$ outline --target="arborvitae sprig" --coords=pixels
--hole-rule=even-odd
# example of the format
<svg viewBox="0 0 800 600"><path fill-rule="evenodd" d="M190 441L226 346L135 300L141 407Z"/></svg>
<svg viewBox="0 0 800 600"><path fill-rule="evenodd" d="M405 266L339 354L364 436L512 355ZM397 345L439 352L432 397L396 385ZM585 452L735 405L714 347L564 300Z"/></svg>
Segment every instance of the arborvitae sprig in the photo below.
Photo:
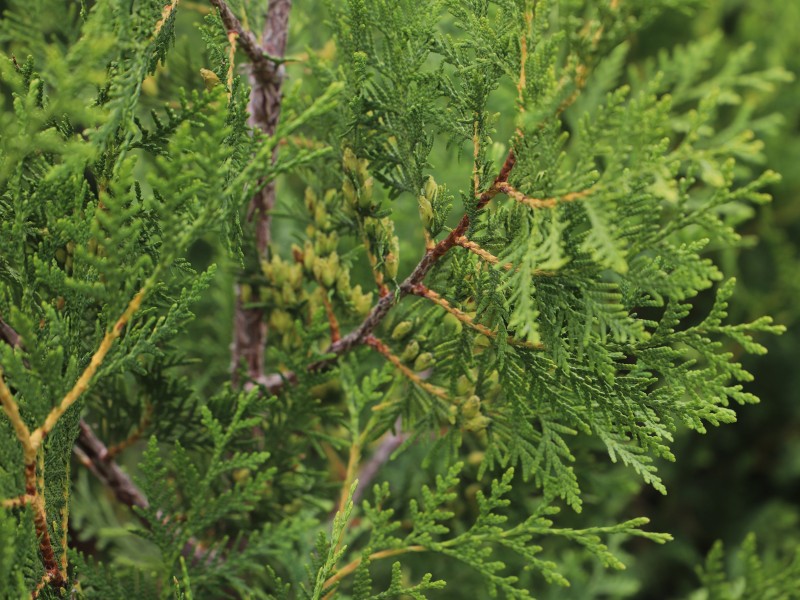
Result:
<svg viewBox="0 0 800 600"><path fill-rule="evenodd" d="M771 558L766 564L758 554L755 534L750 534L745 539L737 553L737 564L735 572L729 574L725 564L725 554L722 542L716 542L706 558L705 564L697 569L702 588L693 595L711 600L724 600L729 598L744 597L757 599L780 598L790 599L798 597L796 582L800 574L800 553L781 559Z"/></svg>
<svg viewBox="0 0 800 600"><path fill-rule="evenodd" d="M212 13L180 22L180 2L114 1L55 12L63 21L32 23L23 4L13 1L0 33L9 53L31 59L0 61L5 105L0 113L0 456L1 531L9 541L0 559L0 587L44 597L290 597L423 598L429 590L462 593L460 577L479 577L488 593L526 599L544 582L566 585L575 572L561 566L560 549L572 545L607 568L623 568L609 536L668 539L642 530L644 517L606 526L557 524L559 505L597 509L590 476L601 450L664 494L657 460L674 460L671 445L680 426L696 430L736 420L730 404L756 401L740 384L751 379L733 349L763 354L757 336L782 331L765 317L743 325L725 322L734 280L724 278L716 252L742 245L736 227L769 197L763 189L778 180L774 173L750 174L763 156L742 97L786 80L783 70L749 71L747 47L712 74L713 36L640 62L631 38L666 8L688 9L694 1L360 0L326 4L332 45L314 57L271 52L291 2L270 1L262 40L259 3L212 1ZM98 562L69 549L74 470L85 466L140 520L137 556L124 556L122 540ZM249 379L240 378L242 354L207 347L205 332L184 336L195 305L219 320L233 321ZM161 80L195 82L154 111L141 94ZM110 498L96 493L98 510L75 511L104 542L103 519L115 520ZM403 570L423 555L443 557L448 571L423 574ZM277 206L251 201L281 177ZM198 24L206 53L180 39L190 38ZM133 447L144 437L150 440L140 460ZM204 248L223 268L197 258ZM703 316L703 293L717 298ZM82 503L92 496L83 483L76 494ZM239 67L249 59L248 89ZM408 474L390 467L411 460ZM536 576L512 572L520 562ZM203 353L203 365L183 359Z"/></svg>

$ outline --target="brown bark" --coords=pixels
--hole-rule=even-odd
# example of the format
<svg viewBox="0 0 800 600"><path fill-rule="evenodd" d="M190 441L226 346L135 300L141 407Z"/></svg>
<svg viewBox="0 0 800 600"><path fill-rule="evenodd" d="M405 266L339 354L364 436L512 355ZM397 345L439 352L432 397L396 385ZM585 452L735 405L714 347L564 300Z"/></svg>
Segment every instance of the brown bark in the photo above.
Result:
<svg viewBox="0 0 800 600"><path fill-rule="evenodd" d="M291 0L271 0L267 10L260 47L267 56L254 56L254 51L247 51L251 59L250 76L251 90L249 106L249 124L270 136L275 133L280 115L284 66L277 60L284 56L288 37L288 21L291 8ZM240 385L239 370L243 361L248 379L256 382L264 378L264 352L268 333L264 310L258 307L252 308L245 307L242 297L241 288L237 284L232 351L232 378L235 385ZM257 251L259 260L268 260L271 235L271 211L275 204L275 183L271 180L251 200L248 212L248 221L253 223ZM228 29L240 35L241 26L232 15L224 21ZM271 160L275 161L277 148ZM225 4L214 2L217 6Z"/></svg>

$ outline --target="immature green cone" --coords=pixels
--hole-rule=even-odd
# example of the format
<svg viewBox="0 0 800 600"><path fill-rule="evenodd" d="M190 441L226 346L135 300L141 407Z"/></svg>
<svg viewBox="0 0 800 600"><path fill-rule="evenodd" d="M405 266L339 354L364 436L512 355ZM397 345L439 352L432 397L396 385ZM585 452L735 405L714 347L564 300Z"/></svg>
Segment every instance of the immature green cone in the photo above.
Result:
<svg viewBox="0 0 800 600"><path fill-rule="evenodd" d="M438 187L433 177L429 176L426 181L424 188L424 194L431 202L434 199L438 189Z"/></svg>
<svg viewBox="0 0 800 600"><path fill-rule="evenodd" d="M202 68L200 70L200 74L203 79L205 88L210 91L215 87L222 84L218 76L212 71L208 69Z"/></svg>
<svg viewBox="0 0 800 600"><path fill-rule="evenodd" d="M345 148L343 152L343 165L345 170L351 173L356 173L359 166L358 159L350 148Z"/></svg>
<svg viewBox="0 0 800 600"><path fill-rule="evenodd" d="M390 253L384 257L384 271L386 275L389 279L394 279L397 277L399 266L399 261L396 255L392 253Z"/></svg>
<svg viewBox="0 0 800 600"><path fill-rule="evenodd" d="M358 198L358 204L361 209L365 211L370 209L372 204L374 180L372 177L368 177L363 183L359 191Z"/></svg>
<svg viewBox="0 0 800 600"><path fill-rule="evenodd" d="M430 200L426 196L420 195L418 198L419 215L423 225L426 229L430 229L434 219L434 212Z"/></svg>
<svg viewBox="0 0 800 600"><path fill-rule="evenodd" d="M369 163L368 159L359 159L356 171L358 177L361 182L365 182L369 175L368 167Z"/></svg>
<svg viewBox="0 0 800 600"><path fill-rule="evenodd" d="M351 301L356 313L362 317L367 315L372 308L372 292L363 293L360 283L352 288L351 293Z"/></svg>
<svg viewBox="0 0 800 600"><path fill-rule="evenodd" d="M330 224L330 220L328 212L324 204L321 203L316 205L314 213L314 221L317 227L325 232L329 228Z"/></svg>
<svg viewBox="0 0 800 600"><path fill-rule="evenodd" d="M458 335L462 332L463 328L462 322L454 315L448 312L444 317L442 321L445 329L452 335Z"/></svg>
<svg viewBox="0 0 800 600"><path fill-rule="evenodd" d="M414 363L414 371L423 371L427 369L433 365L435 361L433 355L429 352L419 354Z"/></svg>
<svg viewBox="0 0 800 600"><path fill-rule="evenodd" d="M336 288L340 294L345 295L350 289L350 271L344 267L340 267L337 274L336 281Z"/></svg>
<svg viewBox="0 0 800 600"><path fill-rule="evenodd" d="M339 266L339 256L334 252L329 257L325 258L317 256L314 260L313 267L313 271L316 278L323 285L327 288L333 287L336 282Z"/></svg>
<svg viewBox="0 0 800 600"><path fill-rule="evenodd" d="M311 187L306 187L304 195L304 202L305 206L309 213L314 214L315 208L317 204L317 195Z"/></svg>
<svg viewBox="0 0 800 600"><path fill-rule="evenodd" d="M314 246L310 240L306 240L304 244L303 252L302 257L303 263L303 267L306 273L311 274L313 273L313 269L314 261L316 257Z"/></svg>
<svg viewBox="0 0 800 600"><path fill-rule="evenodd" d="M475 416L468 419L464 422L463 428L467 431L475 432L479 432L485 430L491 422L490 418L484 415L479 414Z"/></svg>
<svg viewBox="0 0 800 600"><path fill-rule="evenodd" d="M277 333L286 333L292 330L293 324L293 320L290 314L283 310L273 310L271 314L270 313L269 324Z"/></svg>
<svg viewBox="0 0 800 600"><path fill-rule="evenodd" d="M465 375L461 375L457 380L456 385L456 392L461 395L464 395L470 392L474 389L474 385Z"/></svg>
<svg viewBox="0 0 800 600"><path fill-rule="evenodd" d="M240 288L240 298L242 303L246 304L251 302L253 295L252 291L252 287L248 284L241 284L239 290Z"/></svg>
<svg viewBox="0 0 800 600"><path fill-rule="evenodd" d="M411 340L406 346L403 352L400 356L400 359L404 362L410 362L414 360L418 355L420 350L419 343L415 340Z"/></svg>
<svg viewBox="0 0 800 600"><path fill-rule="evenodd" d="M407 320L399 323L395 326L390 337L394 340L398 341L404 338L409 333L410 333L413 327L413 323Z"/></svg>
<svg viewBox="0 0 800 600"><path fill-rule="evenodd" d="M348 204L354 208L358 206L358 200L357 193L353 184L349 177L345 177L342 186L342 190L344 197Z"/></svg>
<svg viewBox="0 0 800 600"><path fill-rule="evenodd" d="M481 402L480 397L476 395L472 395L466 400L462 406L462 415L467 419L473 418L480 413Z"/></svg>

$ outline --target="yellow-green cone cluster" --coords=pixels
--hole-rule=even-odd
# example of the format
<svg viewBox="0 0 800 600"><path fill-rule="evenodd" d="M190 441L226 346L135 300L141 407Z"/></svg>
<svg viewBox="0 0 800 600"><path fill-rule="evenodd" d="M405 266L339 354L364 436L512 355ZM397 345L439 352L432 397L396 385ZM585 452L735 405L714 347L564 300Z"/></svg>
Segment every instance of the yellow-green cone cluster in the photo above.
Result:
<svg viewBox="0 0 800 600"><path fill-rule="evenodd" d="M328 292L333 291L336 296L355 313L360 316L366 315L372 306L372 293L365 293L359 285L351 286L349 267L341 262L337 250L339 243L339 235L335 230L330 216L340 199L335 190L327 190L321 199L311 188L307 188L305 195L305 206L312 218L312 222L307 229L308 238L302 249L296 246L292 248L296 258L301 261L302 269L309 278L314 280Z"/></svg>
<svg viewBox="0 0 800 600"><path fill-rule="evenodd" d="M382 276L392 280L397 277L399 262L399 240L394 233L394 221L388 217L379 218L374 216L379 204L375 201L373 192L374 180L368 171L369 163L366 159L358 159L350 148L345 148L343 155L344 180L341 188L345 199L345 208L359 223L366 238L368 250L374 258L374 267L379 270Z"/></svg>

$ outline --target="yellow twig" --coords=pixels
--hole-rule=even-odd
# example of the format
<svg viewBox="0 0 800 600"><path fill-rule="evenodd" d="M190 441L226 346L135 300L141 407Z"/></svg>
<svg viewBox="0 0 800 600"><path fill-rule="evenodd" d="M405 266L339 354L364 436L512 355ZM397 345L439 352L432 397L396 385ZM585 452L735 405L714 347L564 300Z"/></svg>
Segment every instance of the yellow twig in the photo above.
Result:
<svg viewBox="0 0 800 600"><path fill-rule="evenodd" d="M24 494L16 498L7 499L3 500L0 504L5 508L15 508L23 506L32 502L33 501L33 497L27 494Z"/></svg>
<svg viewBox="0 0 800 600"><path fill-rule="evenodd" d="M424 546L414 545L403 548L378 551L368 556L368 561L373 561L413 552L423 552L428 550ZM328 588L352 573L359 567L362 562L362 557L359 557L354 560L343 567L325 581L324 588ZM331 598L335 590L331 590L323 599L324 600Z"/></svg>
<svg viewBox="0 0 800 600"><path fill-rule="evenodd" d="M27 464L35 462L37 449L32 442L32 436L29 429L23 420L19 411L19 408L4 380L2 368L0 368L0 402L22 447L24 462Z"/></svg>
<svg viewBox="0 0 800 600"><path fill-rule="evenodd" d="M180 0L171 0L171 3L164 6L162 12L162 17L156 24L153 37L156 37L160 32L173 10L175 9L179 1Z"/></svg>
<svg viewBox="0 0 800 600"><path fill-rule="evenodd" d="M499 191L519 202L535 209L540 208L552 208L561 203L570 202L587 197L597 190L597 186L593 186L581 191L568 193L560 196L542 199L529 197L504 182L498 186Z"/></svg>
<svg viewBox="0 0 800 600"><path fill-rule="evenodd" d="M357 432L353 432L354 438L350 448L346 472L340 495L338 507L338 512L342 514L344 513L350 490L356 474L361 457L361 443L360 436L357 435ZM342 544L340 539L339 545Z"/></svg>
<svg viewBox="0 0 800 600"><path fill-rule="evenodd" d="M230 46L229 55L229 66L227 76L228 97L230 98L232 91L235 62L236 43L238 36L237 32L232 31L228 31L228 38Z"/></svg>
<svg viewBox="0 0 800 600"><path fill-rule="evenodd" d="M534 13L532 2L527 2L524 16L525 24L525 28L520 38L520 73L517 86L518 96L518 107L520 112L524 112L524 93L526 86L526 66L528 55L528 49L527 44L532 25Z"/></svg>
<svg viewBox="0 0 800 600"><path fill-rule="evenodd" d="M498 336L496 332L481 324L475 322L473 318L459 309L453 306L444 298L434 291L419 283L411 292L415 294L427 298L454 316L460 321L469 327L487 337L494 338ZM543 345L518 340L512 336L508 336L507 340L509 344L516 346L536 350L540 350L545 349Z"/></svg>
<svg viewBox="0 0 800 600"><path fill-rule="evenodd" d="M110 331L106 333L97 350L92 357L90 363L69 392L64 397L59 404L51 410L43 424L30 434L30 442L35 451L49 432L50 432L61 417L80 397L87 389L92 379L116 340L135 312L139 309L148 290L148 286L146 284L131 300L123 314L117 321Z"/></svg>
<svg viewBox="0 0 800 600"><path fill-rule="evenodd" d="M490 264L499 264L499 259L495 256L481 247L476 243L467 239L465 236L461 236L455 239L455 244L464 248L477 255ZM511 263L505 263L501 267L506 270L510 270L514 268Z"/></svg>

